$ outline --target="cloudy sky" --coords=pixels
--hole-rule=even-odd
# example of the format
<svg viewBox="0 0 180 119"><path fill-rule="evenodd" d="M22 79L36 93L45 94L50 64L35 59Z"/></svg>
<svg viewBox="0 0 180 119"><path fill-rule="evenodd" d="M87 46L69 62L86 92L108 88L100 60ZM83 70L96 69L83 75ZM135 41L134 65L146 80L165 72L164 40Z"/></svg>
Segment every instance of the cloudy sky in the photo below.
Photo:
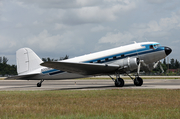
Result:
<svg viewBox="0 0 180 119"><path fill-rule="evenodd" d="M45 57L58 58L67 55L73 57L98 51L133 43L133 41L139 42L150 41L155 41L161 43L161 45L170 47L174 50L168 58L174 58L180 60L180 52L179 54L180 46L180 0L0 0L0 56L6 56L9 60L9 64L16 64L15 55L16 50L23 47L28 47L34 50L41 58Z"/></svg>

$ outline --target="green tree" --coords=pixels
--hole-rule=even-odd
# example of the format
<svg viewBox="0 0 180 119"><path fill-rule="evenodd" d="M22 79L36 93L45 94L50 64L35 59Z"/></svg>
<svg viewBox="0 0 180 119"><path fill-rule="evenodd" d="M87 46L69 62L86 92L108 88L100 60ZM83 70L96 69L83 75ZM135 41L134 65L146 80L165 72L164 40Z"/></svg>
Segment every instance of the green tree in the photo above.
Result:
<svg viewBox="0 0 180 119"><path fill-rule="evenodd" d="M173 58L172 58L170 62L170 66L169 67L170 69L174 69L175 67L175 62Z"/></svg>
<svg viewBox="0 0 180 119"><path fill-rule="evenodd" d="M60 60L65 60L69 58L69 56L67 55L64 57L60 57Z"/></svg>
<svg viewBox="0 0 180 119"><path fill-rule="evenodd" d="M167 65L166 60L165 58L163 61L163 64Z"/></svg>
<svg viewBox="0 0 180 119"><path fill-rule="evenodd" d="M179 60L178 62L176 58L175 63L175 69L178 69L179 67Z"/></svg>
<svg viewBox="0 0 180 119"><path fill-rule="evenodd" d="M17 69L16 65L11 65L7 64L8 60L5 56L4 57L0 57L0 74L1 76L10 75L17 75Z"/></svg>
<svg viewBox="0 0 180 119"><path fill-rule="evenodd" d="M42 61L46 62L50 62L57 61L59 60L57 59L52 58L52 59L48 57L49 58L42 58ZM69 56L67 55L64 57L60 57L59 61L60 60L64 60L69 58Z"/></svg>

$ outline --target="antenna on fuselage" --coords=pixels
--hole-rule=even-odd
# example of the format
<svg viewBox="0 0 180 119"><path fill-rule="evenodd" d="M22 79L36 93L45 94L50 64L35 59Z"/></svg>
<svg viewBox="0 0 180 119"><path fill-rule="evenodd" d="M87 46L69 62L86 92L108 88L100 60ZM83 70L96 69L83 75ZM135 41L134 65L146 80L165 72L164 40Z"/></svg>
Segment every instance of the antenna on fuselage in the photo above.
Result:
<svg viewBox="0 0 180 119"><path fill-rule="evenodd" d="M134 44L136 44L136 41L134 41Z"/></svg>
<svg viewBox="0 0 180 119"><path fill-rule="evenodd" d="M147 38L145 38L147 42L149 42Z"/></svg>

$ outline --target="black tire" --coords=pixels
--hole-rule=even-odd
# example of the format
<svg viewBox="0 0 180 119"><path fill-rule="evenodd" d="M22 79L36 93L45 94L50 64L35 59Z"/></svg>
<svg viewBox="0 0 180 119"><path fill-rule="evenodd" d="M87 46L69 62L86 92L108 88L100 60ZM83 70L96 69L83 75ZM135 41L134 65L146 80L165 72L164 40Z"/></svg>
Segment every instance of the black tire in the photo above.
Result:
<svg viewBox="0 0 180 119"><path fill-rule="evenodd" d="M124 85L124 80L121 78L119 78L115 80L115 86L118 87L123 87Z"/></svg>
<svg viewBox="0 0 180 119"><path fill-rule="evenodd" d="M139 77L136 77L134 80L134 85L139 86L141 86L143 83L143 79Z"/></svg>
<svg viewBox="0 0 180 119"><path fill-rule="evenodd" d="M41 83L37 83L37 87L41 87Z"/></svg>

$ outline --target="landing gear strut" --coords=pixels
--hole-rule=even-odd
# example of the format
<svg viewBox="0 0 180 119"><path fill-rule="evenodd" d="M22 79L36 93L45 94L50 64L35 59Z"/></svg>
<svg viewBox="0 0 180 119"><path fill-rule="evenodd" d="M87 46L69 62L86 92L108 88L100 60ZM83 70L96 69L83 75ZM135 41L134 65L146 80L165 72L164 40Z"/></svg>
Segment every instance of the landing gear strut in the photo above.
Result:
<svg viewBox="0 0 180 119"><path fill-rule="evenodd" d="M140 78L138 74L135 78L131 77L128 73L127 75L133 80L135 86L141 86L143 83L143 79L141 77Z"/></svg>
<svg viewBox="0 0 180 119"><path fill-rule="evenodd" d="M41 87L41 85L44 80L42 79L41 81L37 83L37 87Z"/></svg>
<svg viewBox="0 0 180 119"><path fill-rule="evenodd" d="M109 76L114 82L116 87L123 87L124 85L124 81L121 77L120 79L120 74L118 73L116 73L116 79L112 78L109 74Z"/></svg>

